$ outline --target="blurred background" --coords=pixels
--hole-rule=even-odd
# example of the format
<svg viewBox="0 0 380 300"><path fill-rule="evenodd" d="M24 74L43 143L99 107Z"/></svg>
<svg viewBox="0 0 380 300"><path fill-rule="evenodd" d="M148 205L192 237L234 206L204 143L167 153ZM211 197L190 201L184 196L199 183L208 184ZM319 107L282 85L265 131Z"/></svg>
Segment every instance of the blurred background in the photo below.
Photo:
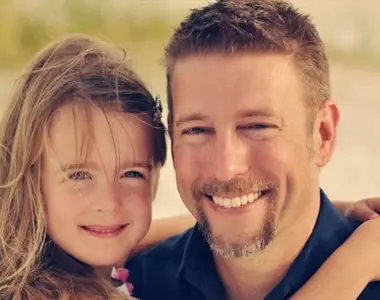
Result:
<svg viewBox="0 0 380 300"><path fill-rule="evenodd" d="M316 24L326 45L331 67L333 97L339 104L341 111L341 119L336 153L331 163L321 172L322 186L332 199L353 200L376 195L380 197L380 10L377 6L377 0L293 0L302 11L309 13ZM164 46L173 30L190 10L211 1L199 0L6 0L0 0L0 115L8 102L13 82L35 52L52 40L67 33L82 32L96 36L125 48L135 68L145 81L154 94L158 94L166 102L164 69L162 63ZM187 212L177 193L173 169L170 158L161 178L158 195L154 205L154 216L159 217Z"/></svg>

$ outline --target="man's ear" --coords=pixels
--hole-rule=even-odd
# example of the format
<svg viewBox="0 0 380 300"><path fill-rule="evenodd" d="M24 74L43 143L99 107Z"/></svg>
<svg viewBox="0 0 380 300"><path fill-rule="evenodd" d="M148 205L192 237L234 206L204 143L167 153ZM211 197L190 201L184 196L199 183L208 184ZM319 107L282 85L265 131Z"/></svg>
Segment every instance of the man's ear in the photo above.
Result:
<svg viewBox="0 0 380 300"><path fill-rule="evenodd" d="M340 116L339 110L335 102L331 100L325 100L317 112L315 122L314 138L315 144L315 150L317 166L321 168L325 166L330 160L334 152L335 148L336 141L337 127L339 122Z"/></svg>
<svg viewBox="0 0 380 300"><path fill-rule="evenodd" d="M175 164L173 152L174 132L173 134L173 116L172 114L168 114L167 120L168 128L169 137L170 143L170 151L172 159L173 165L174 166Z"/></svg>

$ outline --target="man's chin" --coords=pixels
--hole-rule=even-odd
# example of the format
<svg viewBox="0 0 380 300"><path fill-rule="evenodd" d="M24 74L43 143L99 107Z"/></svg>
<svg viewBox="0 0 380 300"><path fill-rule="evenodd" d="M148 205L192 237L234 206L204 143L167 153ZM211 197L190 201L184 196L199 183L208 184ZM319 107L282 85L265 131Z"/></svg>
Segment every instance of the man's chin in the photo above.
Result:
<svg viewBox="0 0 380 300"><path fill-rule="evenodd" d="M268 244L272 241L274 234L274 228L273 223L268 222L258 234L250 234L246 233L239 235L232 232L228 234L224 233L216 233L211 230L210 224L207 220L203 222L199 222L201 230L205 238L211 249L215 254L227 259L238 258L247 258L265 249Z"/></svg>
<svg viewBox="0 0 380 300"><path fill-rule="evenodd" d="M264 250L266 246L271 242L271 238L266 236L264 239L262 236L246 236L248 237L238 239L234 238L229 238L213 237L210 239L208 241L210 247L214 253L225 258L247 258L252 256Z"/></svg>
<svg viewBox="0 0 380 300"><path fill-rule="evenodd" d="M271 208L265 208L266 213L260 214L260 218L244 218L244 222L239 222L239 219L233 222L217 218L214 213L201 205L197 206L197 220L205 239L215 254L225 258L238 258L249 257L265 249L268 244L272 241L275 233L275 215ZM239 228L243 227L245 231L240 231Z"/></svg>

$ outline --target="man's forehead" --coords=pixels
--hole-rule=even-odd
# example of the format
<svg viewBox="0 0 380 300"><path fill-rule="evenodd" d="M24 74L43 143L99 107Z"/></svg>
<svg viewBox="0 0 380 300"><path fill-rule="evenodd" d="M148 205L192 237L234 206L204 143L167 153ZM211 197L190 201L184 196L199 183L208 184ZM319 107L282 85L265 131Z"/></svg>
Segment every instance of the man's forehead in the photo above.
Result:
<svg viewBox="0 0 380 300"><path fill-rule="evenodd" d="M206 56L189 58L179 63L173 73L172 91L174 118L183 118L182 114L186 114L187 119L191 115L198 115L212 109L220 110L221 106L238 105L240 110L248 114L268 114L277 109L281 102L277 99L299 98L301 84L293 65L289 65L290 57L283 55L264 55L254 56L247 54L239 57L231 56L226 56L226 63L219 68L211 68L214 63L223 61L223 56Z"/></svg>
<svg viewBox="0 0 380 300"><path fill-rule="evenodd" d="M175 80L178 73L188 73L201 71L204 73L206 71L215 72L221 75L229 75L217 71L221 69L239 70L237 71L247 70L249 73L252 68L264 67L269 72L275 73L282 69L294 67L294 60L292 55L279 53L259 52L240 52L233 54L216 53L204 54L190 55L183 58L179 58L175 63L172 69L172 76Z"/></svg>
<svg viewBox="0 0 380 300"><path fill-rule="evenodd" d="M191 95L201 93L216 94L220 97L224 96L226 92L243 94L246 93L251 93L255 91L268 93L272 92L274 88L279 89L287 89L289 85L298 86L300 83L294 64L289 56L281 55L243 54L245 55L219 55L197 56L187 58L179 61L175 64L171 80L171 87L174 98L179 94L183 97L187 94Z"/></svg>

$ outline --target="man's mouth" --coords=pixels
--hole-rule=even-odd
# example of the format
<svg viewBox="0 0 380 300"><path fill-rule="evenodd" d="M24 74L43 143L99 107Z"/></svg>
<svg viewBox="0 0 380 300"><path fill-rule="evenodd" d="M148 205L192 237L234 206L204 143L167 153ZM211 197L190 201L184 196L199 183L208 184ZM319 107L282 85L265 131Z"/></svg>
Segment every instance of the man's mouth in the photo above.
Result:
<svg viewBox="0 0 380 300"><path fill-rule="evenodd" d="M218 206L224 208L237 208L241 207L246 206L256 201L262 197L270 191L268 188L267 190L263 190L246 194L235 196L234 197L218 196L207 195L208 199L214 203Z"/></svg>

